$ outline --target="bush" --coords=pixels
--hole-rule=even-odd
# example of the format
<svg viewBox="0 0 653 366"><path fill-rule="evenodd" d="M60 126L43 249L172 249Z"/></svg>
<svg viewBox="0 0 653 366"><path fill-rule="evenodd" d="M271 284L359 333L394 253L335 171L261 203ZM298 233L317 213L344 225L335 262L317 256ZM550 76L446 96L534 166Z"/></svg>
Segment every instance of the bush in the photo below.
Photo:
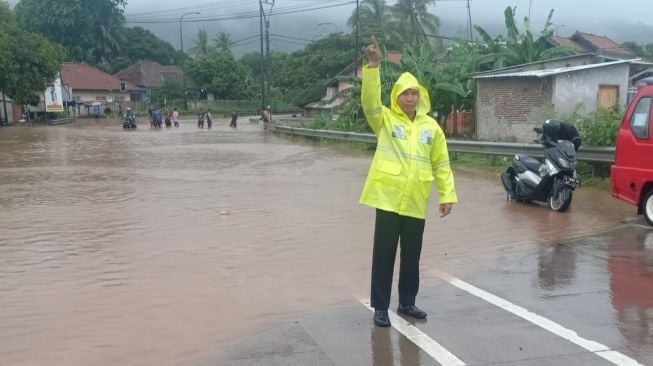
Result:
<svg viewBox="0 0 653 366"><path fill-rule="evenodd" d="M324 117L320 116L316 116L308 127L308 128L315 129L325 129L327 125L327 121Z"/></svg>
<svg viewBox="0 0 653 366"><path fill-rule="evenodd" d="M579 107L573 112L566 115L557 115L553 113L550 118L556 119L568 122L575 126L581 136L583 145L588 146L615 146L618 132L623 114L622 108L616 109L601 109L593 113L589 114L582 112Z"/></svg>

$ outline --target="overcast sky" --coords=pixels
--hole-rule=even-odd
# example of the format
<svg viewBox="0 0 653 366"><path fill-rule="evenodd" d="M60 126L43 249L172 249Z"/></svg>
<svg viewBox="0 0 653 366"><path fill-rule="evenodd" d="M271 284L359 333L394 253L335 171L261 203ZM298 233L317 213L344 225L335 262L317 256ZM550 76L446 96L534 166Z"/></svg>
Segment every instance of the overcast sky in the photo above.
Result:
<svg viewBox="0 0 653 366"><path fill-rule="evenodd" d="M494 34L505 31L503 11L508 6L516 6L518 26L523 29L523 16L531 15L533 30L538 34L552 8L555 12L552 20L560 36L568 36L578 31L607 36L619 42L634 41L641 43L653 43L653 0L470 0L472 22ZM258 16L259 0L128 0L125 13L129 26L142 26L179 49L179 19L185 13L199 12L199 15L189 14L185 16L182 28L185 50L191 48L200 28L206 29L211 40L220 32L228 32L234 41L239 41L233 51L237 55L258 50L259 20ZM281 51L290 51L302 48L312 41L333 32L351 32L346 23L356 7L356 0L275 0L270 20L271 49ZM430 10L440 18L442 23L441 36L465 37L468 27L467 0L438 0ZM398 0L387 0L387 5L394 5ZM267 11L271 5L263 5Z"/></svg>
<svg viewBox="0 0 653 366"><path fill-rule="evenodd" d="M630 40L642 43L653 43L653 1L647 0L470 0L472 22L485 28L492 33L503 31L503 11L508 6L516 6L519 25L523 29L522 19L530 13L534 30L540 31L550 10L554 9L553 21L560 35L567 36L578 30L610 37L619 42ZM127 20L131 26L143 26L172 44L175 48L179 48L179 18L186 12L200 12L200 15L190 14L185 16L182 26L185 48L191 47L199 29L206 28L211 39L221 31L230 33L232 40L239 41L234 50L237 55L259 48L256 36L259 32L259 0L183 0L129 0L126 10ZM275 0L270 20L270 31L273 35L272 49L285 51L301 48L309 42L336 31L350 32L346 22L356 7L356 0ZM441 19L443 24L441 35L464 36L468 23L467 0L440 0L430 10ZM170 23L139 23L144 21L167 21ZM388 5L396 4L396 0L387 0ZM264 5L265 10L270 9L270 5Z"/></svg>

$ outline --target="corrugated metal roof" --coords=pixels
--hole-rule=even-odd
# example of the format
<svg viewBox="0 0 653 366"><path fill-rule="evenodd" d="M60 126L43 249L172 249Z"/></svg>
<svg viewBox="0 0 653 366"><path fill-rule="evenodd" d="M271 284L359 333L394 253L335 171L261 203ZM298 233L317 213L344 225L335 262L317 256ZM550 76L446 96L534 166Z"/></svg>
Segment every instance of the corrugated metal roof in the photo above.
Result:
<svg viewBox="0 0 653 366"><path fill-rule="evenodd" d="M345 101L340 98L337 98L331 102L323 101L312 102L305 105L304 108L319 109L331 109L340 106Z"/></svg>
<svg viewBox="0 0 653 366"><path fill-rule="evenodd" d="M545 77L559 74L573 72L590 69L603 67L632 62L640 59L634 59L632 60L621 60L617 61L594 64L575 66L541 70L535 70L519 72L474 76L475 79L502 78L509 77Z"/></svg>

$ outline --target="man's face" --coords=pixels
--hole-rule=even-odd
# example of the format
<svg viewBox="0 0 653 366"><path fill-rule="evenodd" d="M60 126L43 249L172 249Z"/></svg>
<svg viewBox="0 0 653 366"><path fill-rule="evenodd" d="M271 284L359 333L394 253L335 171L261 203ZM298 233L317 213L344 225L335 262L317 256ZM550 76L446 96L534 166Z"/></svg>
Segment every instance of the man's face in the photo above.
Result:
<svg viewBox="0 0 653 366"><path fill-rule="evenodd" d="M417 106L419 101L419 91L416 89L407 89L399 95L397 99L397 103L407 116L412 116L416 111Z"/></svg>

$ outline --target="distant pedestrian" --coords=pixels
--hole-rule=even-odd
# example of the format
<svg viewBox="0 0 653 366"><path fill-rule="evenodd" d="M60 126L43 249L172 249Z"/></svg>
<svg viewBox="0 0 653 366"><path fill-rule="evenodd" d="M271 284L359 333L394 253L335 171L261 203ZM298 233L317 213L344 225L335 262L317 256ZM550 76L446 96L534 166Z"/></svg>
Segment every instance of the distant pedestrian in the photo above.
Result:
<svg viewBox="0 0 653 366"><path fill-rule="evenodd" d="M266 129L267 130L269 128L270 114L268 110L269 109L263 108L261 112L261 117L263 121L264 125L264 129Z"/></svg>
<svg viewBox="0 0 653 366"><path fill-rule="evenodd" d="M166 112L164 114L164 121L166 128L170 128L171 126L171 114L167 109Z"/></svg>
<svg viewBox="0 0 653 366"><path fill-rule="evenodd" d="M153 114L153 106L150 105L147 110L148 111L149 119L151 127L155 126L154 125Z"/></svg>
<svg viewBox="0 0 653 366"><path fill-rule="evenodd" d="M154 105L152 112L152 116L153 126L157 128L161 128L162 126L162 116L159 107L155 106Z"/></svg>
<svg viewBox="0 0 653 366"><path fill-rule="evenodd" d="M212 128L212 120L210 110L208 110L206 114L207 128L210 129Z"/></svg>
<svg viewBox="0 0 653 366"><path fill-rule="evenodd" d="M230 124L229 126L233 128L237 128L237 123L238 115L236 111L232 111L231 115L231 119Z"/></svg>
<svg viewBox="0 0 653 366"><path fill-rule="evenodd" d="M174 108L172 115L172 119L174 124L174 127L179 127L179 113L177 109L178 108Z"/></svg>
<svg viewBox="0 0 653 366"><path fill-rule="evenodd" d="M205 118L203 110L202 112L201 110L198 116L198 128L203 128L204 126L204 118Z"/></svg>

